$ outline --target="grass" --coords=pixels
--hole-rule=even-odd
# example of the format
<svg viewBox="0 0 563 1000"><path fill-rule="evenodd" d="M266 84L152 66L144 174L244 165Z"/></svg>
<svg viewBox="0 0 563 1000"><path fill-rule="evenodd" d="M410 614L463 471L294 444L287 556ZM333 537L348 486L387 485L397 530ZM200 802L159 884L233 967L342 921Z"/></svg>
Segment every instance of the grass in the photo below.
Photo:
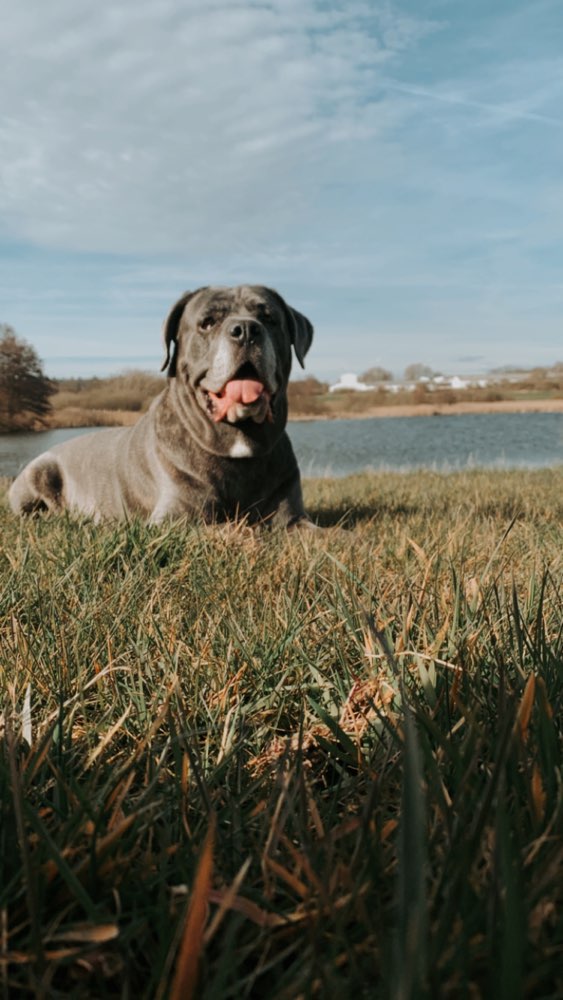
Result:
<svg viewBox="0 0 563 1000"><path fill-rule="evenodd" d="M48 518L19 522L0 506L0 684L3 712L0 763L0 996L9 997L339 997L557 997L563 995L563 870L561 746L563 699L563 469L546 472L378 475L306 483L307 507L327 530L316 534L254 533L242 527L107 525Z"/></svg>

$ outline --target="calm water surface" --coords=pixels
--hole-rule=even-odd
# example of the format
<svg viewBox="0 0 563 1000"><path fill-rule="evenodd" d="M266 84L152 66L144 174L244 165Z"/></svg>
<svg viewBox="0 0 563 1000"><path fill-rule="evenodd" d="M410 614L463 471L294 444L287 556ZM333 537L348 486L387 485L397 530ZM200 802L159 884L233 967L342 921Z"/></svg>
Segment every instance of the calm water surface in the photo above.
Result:
<svg viewBox="0 0 563 1000"><path fill-rule="evenodd" d="M447 471L472 467L527 468L551 467L563 463L563 413L524 414L480 414L303 422L290 423L289 431L304 476L343 475L367 469L384 469L404 471L416 468L429 468Z"/></svg>
<svg viewBox="0 0 563 1000"><path fill-rule="evenodd" d="M288 429L304 476L344 475L367 469L406 470L423 467L446 471L471 467L528 468L548 467L563 464L563 414L485 414L348 420L291 422ZM31 459L48 448L73 436L88 433L92 429L84 428L25 434L0 435L0 475L13 476Z"/></svg>

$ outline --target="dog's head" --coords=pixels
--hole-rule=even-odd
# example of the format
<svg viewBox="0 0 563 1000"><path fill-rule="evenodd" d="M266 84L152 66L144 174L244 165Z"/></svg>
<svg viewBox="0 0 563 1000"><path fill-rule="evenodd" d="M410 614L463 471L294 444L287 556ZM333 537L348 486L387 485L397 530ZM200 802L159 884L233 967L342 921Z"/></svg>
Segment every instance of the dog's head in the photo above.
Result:
<svg viewBox="0 0 563 1000"><path fill-rule="evenodd" d="M313 337L313 326L302 314L288 306L277 292L262 286L239 286L235 287L208 287L185 293L173 306L164 324L166 357L163 368L184 387L209 422L204 443L212 442L211 450L228 455L256 454L272 446L283 430L287 417L286 389L291 367L291 347L302 366Z"/></svg>

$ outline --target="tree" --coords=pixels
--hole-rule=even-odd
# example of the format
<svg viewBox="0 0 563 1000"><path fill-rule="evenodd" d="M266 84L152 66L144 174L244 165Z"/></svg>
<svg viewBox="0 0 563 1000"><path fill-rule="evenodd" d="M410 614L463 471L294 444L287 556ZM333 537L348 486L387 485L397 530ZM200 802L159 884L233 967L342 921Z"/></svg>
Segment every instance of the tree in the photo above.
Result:
<svg viewBox="0 0 563 1000"><path fill-rule="evenodd" d="M391 372L379 366L375 366L362 373L359 377L359 381L365 384L370 384L382 382L388 382L392 381L393 376Z"/></svg>
<svg viewBox="0 0 563 1000"><path fill-rule="evenodd" d="M38 421L42 422L51 409L50 398L55 391L55 385L44 374L41 362L33 347L24 340L16 336L15 331L8 325L0 323L0 427L5 430L26 429Z"/></svg>
<svg viewBox="0 0 563 1000"><path fill-rule="evenodd" d="M404 375L405 381L418 381L422 378L432 378L436 373L433 369L428 366L421 363L412 363L405 368Z"/></svg>

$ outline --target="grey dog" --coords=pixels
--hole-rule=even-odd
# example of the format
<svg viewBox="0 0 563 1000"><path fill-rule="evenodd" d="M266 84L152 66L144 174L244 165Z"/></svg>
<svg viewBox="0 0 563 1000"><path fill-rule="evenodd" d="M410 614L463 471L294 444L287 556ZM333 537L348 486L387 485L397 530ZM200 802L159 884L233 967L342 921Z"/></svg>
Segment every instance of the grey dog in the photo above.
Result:
<svg viewBox="0 0 563 1000"><path fill-rule="evenodd" d="M101 520L138 516L156 523L167 517L194 516L212 523L245 517L251 523L266 521L287 526L308 520L303 505L299 469L285 428L287 419L287 389L293 349L302 367L313 336L313 327L305 316L288 306L276 291L262 286L208 287L185 293L173 306L164 324L166 386L134 427L105 429L57 445L28 464L10 487L10 505L16 513L66 509Z"/></svg>

